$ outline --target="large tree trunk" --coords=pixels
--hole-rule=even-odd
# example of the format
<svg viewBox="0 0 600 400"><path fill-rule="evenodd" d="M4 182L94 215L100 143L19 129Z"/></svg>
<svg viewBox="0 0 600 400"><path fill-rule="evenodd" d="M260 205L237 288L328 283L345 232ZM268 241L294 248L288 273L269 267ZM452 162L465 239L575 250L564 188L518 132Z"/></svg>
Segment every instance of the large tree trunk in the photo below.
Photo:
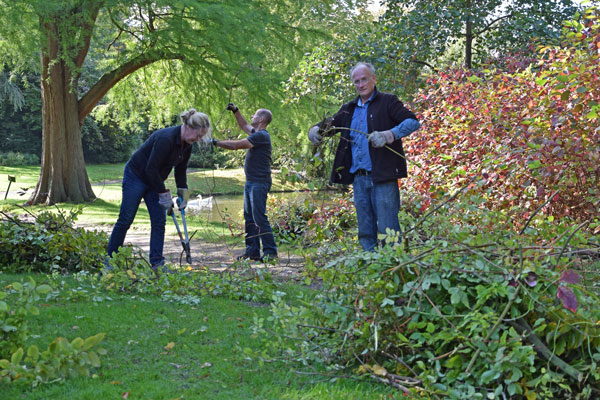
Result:
<svg viewBox="0 0 600 400"><path fill-rule="evenodd" d="M79 72L87 55L96 19L103 2L99 0L78 2L73 6L68 2L64 2L64 9L51 16L40 16L40 26L42 34L41 58L42 72L42 126L43 144L40 176L35 190L27 204L53 204L61 202L87 202L95 199L85 167L81 137L81 126L85 118L89 114L100 99L119 81L135 71L158 60L167 59L184 59L181 55L174 53L148 51L133 58L105 74L78 100L78 86Z"/></svg>
<svg viewBox="0 0 600 400"><path fill-rule="evenodd" d="M81 138L81 129L76 88L78 76L73 75L71 67L61 60L59 55L60 47L57 34L54 26L46 26L48 34L46 38L47 42L42 51L42 80L41 84L42 92L42 134L43 138L42 155L40 176L34 192L27 204L53 204L61 202L87 202L95 199L86 171Z"/></svg>

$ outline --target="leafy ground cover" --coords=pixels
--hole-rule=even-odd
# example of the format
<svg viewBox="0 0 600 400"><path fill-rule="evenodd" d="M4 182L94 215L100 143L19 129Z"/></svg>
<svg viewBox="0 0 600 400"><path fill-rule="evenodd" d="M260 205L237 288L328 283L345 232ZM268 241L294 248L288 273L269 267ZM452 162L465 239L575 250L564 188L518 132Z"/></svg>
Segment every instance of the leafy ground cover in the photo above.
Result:
<svg viewBox="0 0 600 400"><path fill-rule="evenodd" d="M309 298L302 293L295 303L279 299L271 304L271 317L256 322L256 329L265 336L266 355L285 354L291 361L324 366L340 374L352 367L354 373L371 377L405 392L430 398L473 399L525 398L529 400L555 398L592 399L600 392L597 364L600 359L600 350L597 303L600 297L597 281L600 268L599 220L579 224L542 215L521 222L522 229L515 229L513 219L502 212L489 211L480 206L486 201L472 189L447 199L434 210L423 212L418 198L402 212L402 226L407 227L402 245L386 247L373 254L321 243L316 252L307 256L306 273L323 284L318 294ZM259 360L265 354L253 354ZM474 185L485 186L483 180Z"/></svg>
<svg viewBox="0 0 600 400"><path fill-rule="evenodd" d="M108 293L84 278L63 277L53 280L41 275L31 275L40 283L47 283L54 287L58 281L61 286L39 302L40 314L29 319L30 343L42 348L57 337L71 339L107 333L101 345L107 352L101 358L102 367L93 369L91 377L80 377L34 388L18 385L2 385L3 398L22 399L69 398L86 399L111 398L157 399L196 398L234 399L303 399L394 398L393 391L373 384L345 380L323 384L312 374L302 375L294 372L280 362L258 363L248 357L245 353L261 351L261 343L251 329L253 319L268 317L268 308L263 304L211 297L183 297L169 301L164 296L115 293ZM23 275L1 274L0 286L5 288L13 282L25 279Z"/></svg>

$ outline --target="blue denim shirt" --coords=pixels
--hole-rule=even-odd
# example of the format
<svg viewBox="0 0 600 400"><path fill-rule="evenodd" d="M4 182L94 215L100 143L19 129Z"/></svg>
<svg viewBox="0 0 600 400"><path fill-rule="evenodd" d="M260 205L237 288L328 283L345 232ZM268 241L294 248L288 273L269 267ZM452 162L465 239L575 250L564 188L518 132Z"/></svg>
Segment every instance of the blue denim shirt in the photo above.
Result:
<svg viewBox="0 0 600 400"><path fill-rule="evenodd" d="M367 135L368 131L367 120L367 116L368 106L373 97L374 92L364 105L362 101L359 97L358 102L353 114L350 127L351 129L350 134L351 140L352 164L350 172L354 173L360 168L371 172L372 166L369 151L369 147Z"/></svg>
<svg viewBox="0 0 600 400"><path fill-rule="evenodd" d="M353 114L350 127L351 128L350 135L351 138L352 164L350 172L353 173L360 169L371 171L372 167L369 150L369 146L367 134L368 132L367 118L368 112L368 106L374 96L374 92L364 104L359 97L358 102ZM396 140L400 139L409 135L421 126L416 119L408 119L391 129Z"/></svg>

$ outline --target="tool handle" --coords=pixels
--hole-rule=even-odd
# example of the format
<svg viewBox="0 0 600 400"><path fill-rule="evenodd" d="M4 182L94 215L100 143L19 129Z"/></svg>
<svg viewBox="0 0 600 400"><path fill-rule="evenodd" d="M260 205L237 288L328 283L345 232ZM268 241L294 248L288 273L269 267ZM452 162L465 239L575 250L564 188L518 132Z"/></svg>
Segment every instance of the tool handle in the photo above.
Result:
<svg viewBox="0 0 600 400"><path fill-rule="evenodd" d="M180 239L183 242L184 239L183 238L178 224L175 215L175 213L172 213L171 215L177 231Z"/></svg>
<svg viewBox="0 0 600 400"><path fill-rule="evenodd" d="M185 210L183 209L180 210L182 216L182 220L184 231L186 243L188 244L188 248L189 246L189 241L187 229L185 214Z"/></svg>

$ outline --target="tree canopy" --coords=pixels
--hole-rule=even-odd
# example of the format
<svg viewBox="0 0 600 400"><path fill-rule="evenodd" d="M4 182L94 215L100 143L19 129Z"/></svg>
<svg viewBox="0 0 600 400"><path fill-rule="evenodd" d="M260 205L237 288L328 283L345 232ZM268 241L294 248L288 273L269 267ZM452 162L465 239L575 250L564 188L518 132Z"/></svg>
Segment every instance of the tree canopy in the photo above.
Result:
<svg viewBox="0 0 600 400"><path fill-rule="evenodd" d="M457 47L453 60L463 64L469 68L482 62L491 56L503 54L527 46L535 39L541 39L545 42L552 41L556 42L560 36L563 21L571 19L578 8L573 0L486 0L482 1L464 0L455 1L435 0L418 0L414 1L386 0L387 10L382 20L383 26L395 39L388 42L389 50L402 56L405 61L416 61L435 65L440 57Z"/></svg>
<svg viewBox="0 0 600 400"><path fill-rule="evenodd" d="M193 106L210 112L222 108L233 88L245 104L278 97L273 94L281 80L307 48L334 23L339 23L354 4L352 0L342 2L324 1L253 1L221 2L190 0L169 1L113 0L94 1L84 0L32 0L13 2L1 0L0 5L3 10L0 20L0 50L5 56L0 63L0 67L14 70L32 68L41 70L42 80L43 149L41 177L30 203L93 200L94 196L85 173L81 144L81 126L85 118L112 88L127 77L135 74L135 83L125 82L114 100L129 104L129 109L155 114L157 120L169 121L182 110ZM143 96L137 96L143 87L146 91ZM145 74L139 71L152 65Z"/></svg>
<svg viewBox="0 0 600 400"><path fill-rule="evenodd" d="M353 89L347 85L346 76L350 66L359 61L369 61L377 68L378 88L396 93L402 98L409 100L423 82L423 72L429 73L451 65L464 65L468 67L477 67L492 58L527 48L533 43L554 44L558 42L564 21L571 19L579 7L573 0L487 0L483 1L463 0L456 1L440 0L387 0L381 2L386 11L380 18L344 40L326 43L307 56L289 83L288 88L291 98L298 100L307 94L316 95L326 100L327 96L349 96ZM340 92L341 81L345 81L346 91Z"/></svg>

